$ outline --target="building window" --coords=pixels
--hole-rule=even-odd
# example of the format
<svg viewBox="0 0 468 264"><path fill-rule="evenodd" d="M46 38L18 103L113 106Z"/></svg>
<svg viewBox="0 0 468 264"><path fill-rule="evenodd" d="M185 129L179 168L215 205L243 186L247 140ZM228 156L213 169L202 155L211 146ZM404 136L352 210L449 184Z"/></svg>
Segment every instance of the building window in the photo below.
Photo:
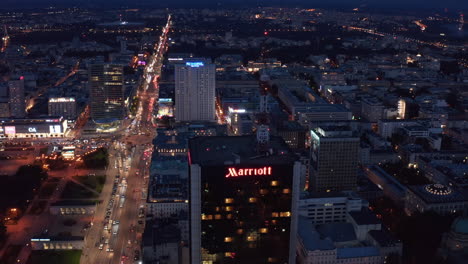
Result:
<svg viewBox="0 0 468 264"><path fill-rule="evenodd" d="M280 217L290 217L291 215L291 213L289 212L280 212L279 216L280 214Z"/></svg>
<svg viewBox="0 0 468 264"><path fill-rule="evenodd" d="M271 186L278 186L279 182L278 184L278 181L271 181Z"/></svg>
<svg viewBox="0 0 468 264"><path fill-rule="evenodd" d="M230 204L234 202L234 199L232 198L226 198L225 201L226 204Z"/></svg>
<svg viewBox="0 0 468 264"><path fill-rule="evenodd" d="M233 241L233 238L231 237L225 237L224 240L224 242L228 243Z"/></svg>
<svg viewBox="0 0 468 264"><path fill-rule="evenodd" d="M257 198L253 197L250 197L249 199L249 203L253 203L257 202Z"/></svg>

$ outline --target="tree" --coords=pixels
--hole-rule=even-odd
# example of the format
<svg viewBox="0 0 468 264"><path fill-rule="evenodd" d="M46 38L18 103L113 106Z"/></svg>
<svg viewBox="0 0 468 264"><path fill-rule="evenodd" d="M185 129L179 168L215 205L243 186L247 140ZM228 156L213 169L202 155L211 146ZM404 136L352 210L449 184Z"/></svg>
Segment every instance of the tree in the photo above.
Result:
<svg viewBox="0 0 468 264"><path fill-rule="evenodd" d="M100 148L95 151L84 156L83 155L83 160L86 166L86 167L96 169L104 168L104 167L108 166L108 153L107 149L103 148Z"/></svg>

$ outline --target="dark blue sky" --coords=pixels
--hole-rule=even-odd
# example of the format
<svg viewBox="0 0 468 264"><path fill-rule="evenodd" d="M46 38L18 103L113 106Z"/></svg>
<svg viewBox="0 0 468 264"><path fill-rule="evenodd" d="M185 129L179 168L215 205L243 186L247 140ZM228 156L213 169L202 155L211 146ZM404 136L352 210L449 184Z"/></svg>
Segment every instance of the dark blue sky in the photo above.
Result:
<svg viewBox="0 0 468 264"><path fill-rule="evenodd" d="M107 6L116 6L127 5L131 6L138 5L147 5L175 7L227 6L253 6L258 4L263 5L271 5L292 6L296 5L322 7L339 7L362 6L366 6L374 8L384 8L388 7L397 8L425 9L432 8L447 8L459 10L464 9L468 9L468 0L0 0L3 4L0 9L4 9L9 7L14 8L29 6L30 7L38 7L50 5L69 5L78 6L82 5Z"/></svg>

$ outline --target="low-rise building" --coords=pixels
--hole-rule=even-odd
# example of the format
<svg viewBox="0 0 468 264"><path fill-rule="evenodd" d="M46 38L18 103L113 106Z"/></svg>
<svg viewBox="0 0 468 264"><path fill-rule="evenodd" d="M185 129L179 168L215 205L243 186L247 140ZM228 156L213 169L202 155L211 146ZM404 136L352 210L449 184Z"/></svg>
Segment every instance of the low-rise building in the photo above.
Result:
<svg viewBox="0 0 468 264"><path fill-rule="evenodd" d="M466 213L468 209L468 197L463 193L446 185L438 184L430 184L426 185L408 186L408 187L405 199L405 210L408 215L418 212L422 213L428 211L433 211L442 215L457 213Z"/></svg>

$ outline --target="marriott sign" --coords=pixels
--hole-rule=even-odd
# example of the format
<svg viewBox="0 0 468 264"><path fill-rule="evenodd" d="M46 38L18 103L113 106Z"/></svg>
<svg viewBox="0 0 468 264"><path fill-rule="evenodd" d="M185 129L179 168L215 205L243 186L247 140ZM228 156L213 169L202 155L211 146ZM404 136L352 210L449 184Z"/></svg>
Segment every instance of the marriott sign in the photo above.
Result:
<svg viewBox="0 0 468 264"><path fill-rule="evenodd" d="M259 168L238 168L230 167L228 168L228 172L225 176L225 178L239 177L246 176L255 176L272 175L272 167L270 166L265 166L267 167Z"/></svg>

